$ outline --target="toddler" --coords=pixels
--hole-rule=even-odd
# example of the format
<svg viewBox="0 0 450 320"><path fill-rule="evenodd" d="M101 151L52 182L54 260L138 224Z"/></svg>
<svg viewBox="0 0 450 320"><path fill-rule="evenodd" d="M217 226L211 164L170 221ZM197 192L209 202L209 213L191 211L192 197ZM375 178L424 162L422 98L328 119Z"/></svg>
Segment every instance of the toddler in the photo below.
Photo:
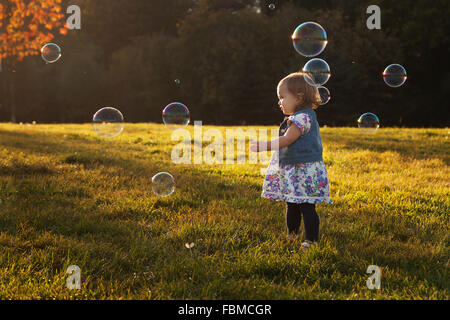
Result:
<svg viewBox="0 0 450 320"><path fill-rule="evenodd" d="M289 75L281 80L278 85L277 92L279 100L278 104L285 117L279 129L279 138L267 142L259 141L251 143L250 150L254 152L276 150L267 169L261 196L273 200L286 202L286 219L288 239L293 239L298 236L303 215L305 231L305 238L301 246L308 248L319 240L319 218L315 208L315 203L333 203L329 196L328 176L322 156L323 149L315 110L320 105L320 96L317 88L310 85L304 80L304 73L298 72Z"/></svg>

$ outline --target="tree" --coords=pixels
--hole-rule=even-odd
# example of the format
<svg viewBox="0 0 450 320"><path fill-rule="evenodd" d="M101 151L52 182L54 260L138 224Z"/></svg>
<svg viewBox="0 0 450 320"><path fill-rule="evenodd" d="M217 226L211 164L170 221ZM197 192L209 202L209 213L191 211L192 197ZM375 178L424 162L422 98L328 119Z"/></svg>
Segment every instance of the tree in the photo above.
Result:
<svg viewBox="0 0 450 320"><path fill-rule="evenodd" d="M59 27L62 34L66 33L62 20L64 16L61 9L61 0L4 0L0 6L0 62L2 62L5 75L4 85L6 92L5 96L9 96L9 104L11 108L11 121L16 122L15 93L15 70L16 64L21 62L26 56L37 55L41 47L52 40L55 36L50 31Z"/></svg>
<svg viewBox="0 0 450 320"><path fill-rule="evenodd" d="M84 13L83 18L83 28L91 36L96 39L96 42L102 47L104 52L103 57L105 62L108 62L110 53L128 46L132 43L134 38L139 37L162 33L170 35L176 35L176 23L190 12L195 5L196 0L113 0L78 0L78 2L83 9Z"/></svg>

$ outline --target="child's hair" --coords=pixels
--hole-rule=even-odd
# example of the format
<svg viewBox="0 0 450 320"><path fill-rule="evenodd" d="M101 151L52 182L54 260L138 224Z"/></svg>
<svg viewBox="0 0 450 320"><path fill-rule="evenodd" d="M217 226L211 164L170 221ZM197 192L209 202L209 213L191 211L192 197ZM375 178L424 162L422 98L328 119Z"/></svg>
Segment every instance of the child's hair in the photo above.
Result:
<svg viewBox="0 0 450 320"><path fill-rule="evenodd" d="M303 72L296 72L290 74L281 80L278 85L278 89L281 85L286 84L287 88L293 95L297 96L297 94L303 93L302 105L297 106L297 110L301 107L307 105L311 105L313 109L317 109L321 102L321 98L317 87L312 86L308 84L305 80L304 76L311 78L311 76Z"/></svg>

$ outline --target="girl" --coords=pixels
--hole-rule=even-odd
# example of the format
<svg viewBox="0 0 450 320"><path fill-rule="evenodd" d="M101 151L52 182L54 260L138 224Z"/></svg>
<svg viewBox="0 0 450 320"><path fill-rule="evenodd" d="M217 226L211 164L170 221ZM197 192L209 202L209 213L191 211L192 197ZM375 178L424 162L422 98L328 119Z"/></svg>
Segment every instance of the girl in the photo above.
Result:
<svg viewBox="0 0 450 320"><path fill-rule="evenodd" d="M329 196L328 176L322 156L323 149L315 111L318 107L321 100L317 88L309 85L305 80L303 72L297 72L289 75L280 81L277 88L277 92L279 99L278 103L285 117L280 127L279 138L267 142L259 141L251 143L250 150L254 152L276 150L268 167L261 196L278 201L283 201L287 202L286 219L289 240L297 237L303 214L305 233L305 238L301 246L308 248L319 240L319 218L315 208L315 203L333 203Z"/></svg>

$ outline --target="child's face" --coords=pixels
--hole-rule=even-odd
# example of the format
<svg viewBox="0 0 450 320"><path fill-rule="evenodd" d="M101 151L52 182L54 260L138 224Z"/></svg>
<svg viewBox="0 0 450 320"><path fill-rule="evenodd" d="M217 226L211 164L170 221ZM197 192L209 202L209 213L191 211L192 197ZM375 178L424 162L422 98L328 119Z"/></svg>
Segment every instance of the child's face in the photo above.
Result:
<svg viewBox="0 0 450 320"><path fill-rule="evenodd" d="M302 99L302 95L300 94L296 96L290 92L285 84L282 84L282 85L278 87L277 92L279 98L279 102L278 103L281 109L285 115L292 115L296 110Z"/></svg>

